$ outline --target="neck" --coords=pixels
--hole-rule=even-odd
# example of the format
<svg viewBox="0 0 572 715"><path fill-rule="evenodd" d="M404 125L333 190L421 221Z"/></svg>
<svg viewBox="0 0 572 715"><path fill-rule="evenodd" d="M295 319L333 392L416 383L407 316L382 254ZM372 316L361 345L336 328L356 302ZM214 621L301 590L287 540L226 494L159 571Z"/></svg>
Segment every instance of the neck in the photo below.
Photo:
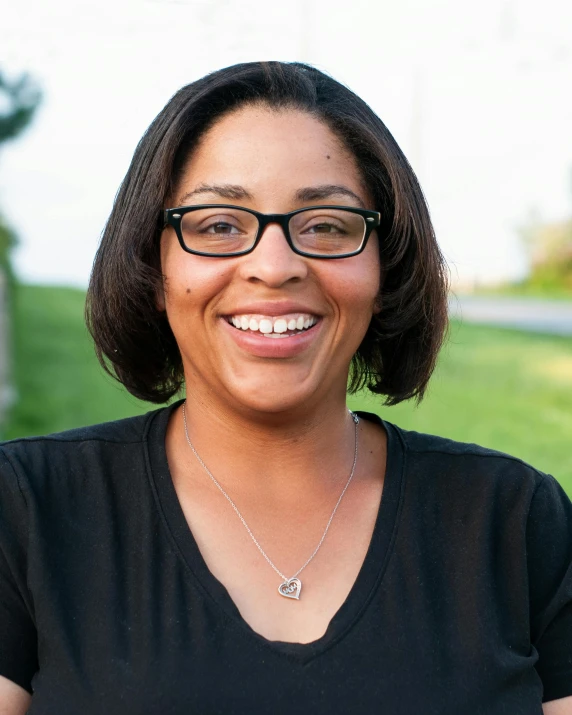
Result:
<svg viewBox="0 0 572 715"><path fill-rule="evenodd" d="M317 494L343 483L348 477L353 461L355 445L355 425L345 405L345 392L315 406L300 407L290 413L251 415L222 408L190 394L185 405L188 433L192 444L215 478L236 495L242 493L294 501L300 500L300 494ZM200 479L207 478L186 442L182 414L181 410L172 424L182 451L187 452L189 467Z"/></svg>

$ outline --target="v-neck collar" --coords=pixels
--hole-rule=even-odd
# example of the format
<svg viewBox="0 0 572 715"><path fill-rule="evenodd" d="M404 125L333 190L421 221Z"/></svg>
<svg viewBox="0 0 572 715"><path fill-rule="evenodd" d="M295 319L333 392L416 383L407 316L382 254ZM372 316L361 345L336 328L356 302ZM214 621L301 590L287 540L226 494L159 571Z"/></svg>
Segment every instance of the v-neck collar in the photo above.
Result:
<svg viewBox="0 0 572 715"><path fill-rule="evenodd" d="M296 643L270 640L258 633L244 620L226 588L211 572L203 558L186 520L173 483L168 464L165 441L168 422L173 410L180 405L180 401L152 414L147 426L145 443L149 476L158 507L188 574L206 595L214 601L234 621L255 639L276 651L306 662L332 646L347 634L368 605L382 579L393 548L403 499L405 462L403 444L398 431L393 425L382 420L376 414L357 411L358 416L383 426L387 434L387 460L383 491L370 544L358 575L346 599L332 618L323 636L309 643Z"/></svg>

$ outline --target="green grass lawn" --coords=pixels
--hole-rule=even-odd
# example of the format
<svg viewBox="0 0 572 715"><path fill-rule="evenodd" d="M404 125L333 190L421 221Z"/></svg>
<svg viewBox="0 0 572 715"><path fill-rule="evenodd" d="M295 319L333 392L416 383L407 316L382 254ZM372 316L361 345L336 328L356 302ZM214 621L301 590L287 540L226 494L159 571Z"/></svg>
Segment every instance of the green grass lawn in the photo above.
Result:
<svg viewBox="0 0 572 715"><path fill-rule="evenodd" d="M14 376L19 398L3 434L8 438L24 435L44 434L84 425L132 415L150 409L148 405L131 396L101 369L96 359L91 341L84 324L83 315L85 291L67 288L20 285L16 288L13 303Z"/></svg>
<svg viewBox="0 0 572 715"><path fill-rule="evenodd" d="M572 339L537 335L495 328L453 324L448 344L444 349L427 397L419 408L410 403L387 408L373 395L356 395L348 401L352 408L373 411L405 428L434 433L465 441L475 442L513 454L556 476L572 496ZM19 286L15 298L15 378L20 398L4 431L6 437L46 433L135 414L151 408L129 395L99 367L83 322L84 291L65 288Z"/></svg>

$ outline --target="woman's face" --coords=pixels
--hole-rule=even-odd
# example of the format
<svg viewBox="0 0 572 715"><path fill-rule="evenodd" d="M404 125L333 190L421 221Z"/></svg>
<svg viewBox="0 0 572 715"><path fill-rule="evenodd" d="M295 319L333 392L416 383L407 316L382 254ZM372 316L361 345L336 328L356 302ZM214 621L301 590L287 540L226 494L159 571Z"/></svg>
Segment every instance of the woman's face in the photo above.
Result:
<svg viewBox="0 0 572 715"><path fill-rule="evenodd" d="M276 412L326 404L329 399L345 399L348 365L364 336L374 312L380 277L379 251L375 231L362 254L349 258L324 260L299 256L291 250L280 227L274 223L268 226L254 251L247 255L229 258L196 256L182 251L172 227L164 230L160 247L165 294L158 299L165 311L182 355L188 393L211 400L221 400L233 409ZM223 117L205 135L186 163L179 185L168 206L223 203L249 208L264 213L285 213L307 206L328 204L374 209L353 157L326 125L307 113L293 109L275 110L262 106L246 106ZM274 333L283 329L285 320L287 337L267 337L261 330L261 321L271 321Z"/></svg>

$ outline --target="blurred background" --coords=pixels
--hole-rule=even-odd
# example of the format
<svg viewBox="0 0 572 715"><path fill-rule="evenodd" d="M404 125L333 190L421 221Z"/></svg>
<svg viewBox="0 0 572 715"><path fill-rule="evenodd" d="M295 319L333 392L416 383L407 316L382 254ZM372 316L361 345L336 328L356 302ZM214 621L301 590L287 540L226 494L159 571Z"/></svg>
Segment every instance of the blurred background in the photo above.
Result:
<svg viewBox="0 0 572 715"><path fill-rule="evenodd" d="M405 427L479 443L512 453L555 475L572 496L572 91L572 5L564 0L486 0L472 4L449 0L354 1L295 0L283 3L250 0L86 0L79 5L69 0L23 0L3 5L0 56L0 433L4 439L51 432L146 411L151 407L132 398L100 370L83 324L83 303L91 264L107 215L139 138L175 90L212 70L238 62L265 59L308 62L333 75L365 99L389 127L420 178L432 212L437 235L452 270L451 331L428 395L419 408L409 404L387 408L370 395L350 397L351 407L371 410Z"/></svg>

